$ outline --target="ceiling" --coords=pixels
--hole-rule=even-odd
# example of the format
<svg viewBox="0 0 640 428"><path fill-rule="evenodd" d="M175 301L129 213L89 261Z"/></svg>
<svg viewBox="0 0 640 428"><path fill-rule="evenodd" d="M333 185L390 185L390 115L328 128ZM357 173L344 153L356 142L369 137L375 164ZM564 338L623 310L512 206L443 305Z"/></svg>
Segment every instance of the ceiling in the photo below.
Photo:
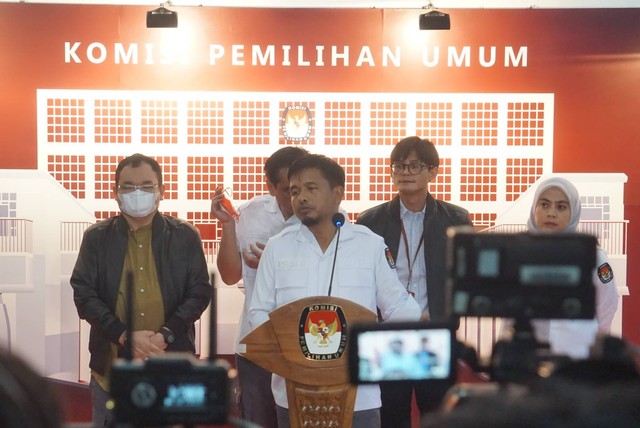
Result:
<svg viewBox="0 0 640 428"><path fill-rule="evenodd" d="M273 8L369 8L392 9L418 9L427 6L430 0L66 0L0 0L0 2L21 3L45 3L143 5L205 6L246 7ZM503 9L548 8L570 9L579 8L640 8L640 0L499 0L431 0L436 9Z"/></svg>

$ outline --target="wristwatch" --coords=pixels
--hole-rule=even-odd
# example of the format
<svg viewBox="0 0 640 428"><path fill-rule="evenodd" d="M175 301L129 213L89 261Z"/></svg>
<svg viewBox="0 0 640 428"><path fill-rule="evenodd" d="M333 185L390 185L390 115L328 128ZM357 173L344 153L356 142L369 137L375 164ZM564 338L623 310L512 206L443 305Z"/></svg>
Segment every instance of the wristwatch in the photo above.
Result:
<svg viewBox="0 0 640 428"><path fill-rule="evenodd" d="M161 327L160 332L163 336L165 343L170 344L172 344L175 340L175 336L173 332L169 329L166 327Z"/></svg>

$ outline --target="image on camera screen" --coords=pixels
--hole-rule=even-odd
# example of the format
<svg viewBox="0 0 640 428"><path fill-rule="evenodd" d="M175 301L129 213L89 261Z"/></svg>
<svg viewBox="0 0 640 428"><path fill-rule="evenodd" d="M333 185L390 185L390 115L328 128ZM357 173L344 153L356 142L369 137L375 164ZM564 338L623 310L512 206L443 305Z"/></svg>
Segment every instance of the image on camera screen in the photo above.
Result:
<svg viewBox="0 0 640 428"><path fill-rule="evenodd" d="M406 380L410 381L448 379L451 375L452 334L450 329L440 329L394 330L376 330L360 332L357 336L357 359L358 381L371 383Z"/></svg>
<svg viewBox="0 0 640 428"><path fill-rule="evenodd" d="M180 383L168 385L165 397L163 399L163 409L169 411L175 411L179 410L190 411L201 408L205 408L207 401L207 390L206 385L199 383Z"/></svg>

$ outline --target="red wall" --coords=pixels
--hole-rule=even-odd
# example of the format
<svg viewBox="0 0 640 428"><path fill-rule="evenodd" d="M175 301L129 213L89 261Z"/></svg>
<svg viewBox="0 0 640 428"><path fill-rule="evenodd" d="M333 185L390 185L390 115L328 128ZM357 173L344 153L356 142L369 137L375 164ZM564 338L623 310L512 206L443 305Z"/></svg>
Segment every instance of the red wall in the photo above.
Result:
<svg viewBox="0 0 640 428"><path fill-rule="evenodd" d="M634 262L640 254L640 239L637 232L640 221L640 173L635 165L640 158L640 145L635 141L640 134L640 25L640 9L570 10L451 10L452 30L416 32L419 10L350 10L194 8L179 8L180 30L190 29L192 38L181 47L195 49L189 65L114 64L111 50L105 63L91 64L84 53L91 42L98 42L110 49L114 43L158 43L161 37L177 38L177 30L145 28L145 7L41 5L0 3L0 153L0 168L36 168L36 88L69 89L126 89L245 91L335 92L542 92L555 94L554 172L624 172L629 178L625 191L625 216L630 222L628 233L628 280L631 296L625 299L623 327L627 338L640 344L640 331L634 328L640 320L640 296L633 290L640 277L640 269ZM299 44L313 60L314 46L348 46L355 51L367 44L377 57L382 45L402 47L402 63L399 67L377 65L350 66L298 66L296 62ZM247 45L246 61L250 61L249 45L291 45L292 66L233 66L228 55L214 65L208 63L209 44ZM420 61L420 48L438 46L471 47L470 67L447 67L445 55L437 67L425 67ZM527 67L503 67L504 46L528 47ZM499 63L493 67L480 67L477 57L480 46L497 48ZM82 64L65 63L65 42L81 42Z"/></svg>

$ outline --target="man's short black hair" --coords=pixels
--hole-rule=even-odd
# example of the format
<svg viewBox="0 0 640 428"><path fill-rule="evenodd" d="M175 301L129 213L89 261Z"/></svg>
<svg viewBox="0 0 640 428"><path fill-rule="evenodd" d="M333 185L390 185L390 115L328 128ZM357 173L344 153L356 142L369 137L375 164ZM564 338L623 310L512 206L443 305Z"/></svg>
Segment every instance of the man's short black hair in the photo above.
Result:
<svg viewBox="0 0 640 428"><path fill-rule="evenodd" d="M138 153L132 155L121 160L118 165L116 169L115 176L115 184L118 186L121 172L125 167L129 165L134 168L140 167L141 163L145 163L151 166L152 170L156 173L158 180L158 185L162 187L162 170L158 162L154 159L148 156Z"/></svg>
<svg viewBox="0 0 640 428"><path fill-rule="evenodd" d="M336 162L334 160L323 155L315 154L309 154L298 159L290 166L288 174L289 181L294 176L299 175L302 170L314 168L319 170L323 176L329 183L330 187L333 188L340 186L344 188L345 184L345 173L343 168Z"/></svg>
<svg viewBox="0 0 640 428"><path fill-rule="evenodd" d="M290 167L293 162L302 157L309 154L308 150L295 146L286 146L273 153L267 160L264 166L264 172L267 178L274 186L278 184L278 174L281 169Z"/></svg>
<svg viewBox="0 0 640 428"><path fill-rule="evenodd" d="M432 166L439 166L439 156L434 144L428 140L415 136L407 137L397 142L391 153L390 158L391 163L399 162L404 160L409 156L411 152L415 152L419 159L427 165Z"/></svg>

